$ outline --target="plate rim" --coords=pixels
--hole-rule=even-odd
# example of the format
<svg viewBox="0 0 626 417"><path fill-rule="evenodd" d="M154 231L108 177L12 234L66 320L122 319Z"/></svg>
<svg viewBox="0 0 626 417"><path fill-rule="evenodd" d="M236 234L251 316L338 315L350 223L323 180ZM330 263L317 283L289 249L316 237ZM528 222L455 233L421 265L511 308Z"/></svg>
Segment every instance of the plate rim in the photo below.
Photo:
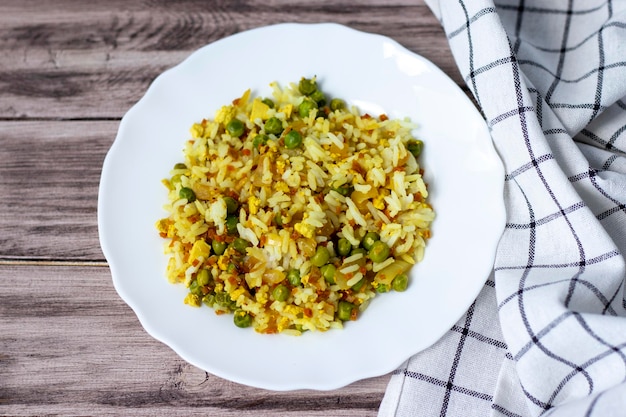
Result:
<svg viewBox="0 0 626 417"><path fill-rule="evenodd" d="M361 379L382 375L395 369L411 356L430 346L442 337L449 329L443 330L428 346L413 353L409 356L397 358L394 365L387 366L374 372L365 372L361 375L340 377L331 382L313 385L304 383L286 386L279 383L264 383L250 378L227 375L207 368L206 364L198 363L197 359L184 356L177 348L175 342L163 338L144 315L141 306L127 292L121 280L121 274L112 254L113 250L108 246L112 243L108 239L103 216L106 209L104 191L109 180L105 175L111 170L114 158L124 137L123 133L127 123L148 99L153 88L165 79L166 74L170 74L192 63L194 59L210 50L212 45L256 34L269 30L285 30L307 28L318 28L322 30L331 30L348 31L360 37L372 37L380 41L389 42L404 52L416 57L428 65L430 70L437 72L460 93L475 112L480 116L478 110L457 84L452 81L449 76L428 59L408 49L393 39L383 35L362 31L337 23L294 23L288 22L254 28L221 38L197 49L181 62L159 74L153 81L141 97L125 114L121 120L117 135L104 159L98 195L98 229L100 245L109 265L115 289L126 304L130 306L138 318L143 328L154 338L167 345L186 361L197 367L229 380L251 386L279 391L302 389L329 390L339 388ZM504 190L504 168L490 139L490 151L497 160L501 180L495 188ZM500 237L505 225L505 210L503 194L498 204ZM492 269L499 237L491 244L489 261ZM488 277L488 272L472 298L472 302L477 296ZM456 320L460 319L471 303L470 302Z"/></svg>

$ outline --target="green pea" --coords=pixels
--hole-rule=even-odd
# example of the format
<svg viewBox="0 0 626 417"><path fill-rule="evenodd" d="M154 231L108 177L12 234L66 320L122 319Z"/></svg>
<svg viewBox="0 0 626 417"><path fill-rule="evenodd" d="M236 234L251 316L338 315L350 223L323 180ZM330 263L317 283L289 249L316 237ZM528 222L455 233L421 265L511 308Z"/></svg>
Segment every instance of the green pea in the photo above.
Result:
<svg viewBox="0 0 626 417"><path fill-rule="evenodd" d="M287 274L287 279L290 284L295 287L295 286L299 286L301 283L301 276L299 270L295 269L291 269Z"/></svg>
<svg viewBox="0 0 626 417"><path fill-rule="evenodd" d="M281 120L275 117L270 117L265 123L264 128L266 133L278 135L283 131L283 126Z"/></svg>
<svg viewBox="0 0 626 417"><path fill-rule="evenodd" d="M311 94L310 98L316 102L320 107L325 105L326 103L326 99L324 93L319 90L317 90Z"/></svg>
<svg viewBox="0 0 626 417"><path fill-rule="evenodd" d="M235 137L239 137L244 133L245 127L244 123L241 120L237 119L231 119L233 120L229 121L226 127L226 130L230 136Z"/></svg>
<svg viewBox="0 0 626 417"><path fill-rule="evenodd" d="M367 232L365 236L363 238L361 242L361 244L365 249L369 251L372 247L376 241L380 240L380 237L378 233L374 232Z"/></svg>
<svg viewBox="0 0 626 417"><path fill-rule="evenodd" d="M352 313L356 306L352 303L345 301L341 300L343 301L339 301L337 311L337 316L339 319L343 321L347 321L352 319Z"/></svg>
<svg viewBox="0 0 626 417"><path fill-rule="evenodd" d="M390 249L388 245L382 241L378 240L372 246L368 253L369 257L372 261L377 263L385 261L389 257L390 253Z"/></svg>
<svg viewBox="0 0 626 417"><path fill-rule="evenodd" d="M196 280L199 286L204 286L208 285L210 280L209 271L206 269L203 269L199 270L196 276Z"/></svg>
<svg viewBox="0 0 626 417"><path fill-rule="evenodd" d="M210 293L209 293L202 298L202 303L209 307L213 307L215 303L215 295Z"/></svg>
<svg viewBox="0 0 626 417"><path fill-rule="evenodd" d="M328 249L324 246L318 246L316 250L316 253L312 256L310 260L311 264L315 266L320 267L326 264L330 258L330 253Z"/></svg>
<svg viewBox="0 0 626 417"><path fill-rule="evenodd" d="M227 247L227 246L226 242L221 242L213 239L212 244L212 248L215 254L219 256L219 255L223 255Z"/></svg>
<svg viewBox="0 0 626 417"><path fill-rule="evenodd" d="M358 247L355 248L354 247L350 253L350 256L352 256L359 253L363 254L363 256L367 256L367 252L364 248Z"/></svg>
<svg viewBox="0 0 626 417"><path fill-rule="evenodd" d="M273 100L269 98L263 98L265 99L260 100L270 108L274 108L275 106L275 104Z"/></svg>
<svg viewBox="0 0 626 417"><path fill-rule="evenodd" d="M182 198L187 199L188 202L193 202L196 200L196 196L194 192L191 188L186 187L182 187L179 192L179 197Z"/></svg>
<svg viewBox="0 0 626 417"><path fill-rule="evenodd" d="M236 237L232 244L234 249L241 253L241 254L245 254L248 247L252 244L247 240L243 238L239 237Z"/></svg>
<svg viewBox="0 0 626 417"><path fill-rule="evenodd" d="M302 142L302 136L299 132L295 130L291 130L285 135L284 140L285 147L289 149L294 149L298 147Z"/></svg>
<svg viewBox="0 0 626 417"><path fill-rule="evenodd" d="M309 79L302 77L299 83L298 87L301 94L308 96L312 94L316 91L317 91L317 83L315 79Z"/></svg>
<svg viewBox="0 0 626 417"><path fill-rule="evenodd" d="M348 184L344 184L339 187L332 189L341 195L344 196L350 196L354 190L354 187Z"/></svg>
<svg viewBox="0 0 626 417"><path fill-rule="evenodd" d="M351 287L352 290L356 292L359 292L366 282L366 281L365 277L364 277Z"/></svg>
<svg viewBox="0 0 626 417"><path fill-rule="evenodd" d="M222 307L229 307L231 302L230 297L227 293L223 292L217 292L215 295L215 304L216 304Z"/></svg>
<svg viewBox="0 0 626 417"><path fill-rule="evenodd" d="M255 136L252 143L253 147L258 149L260 145L265 145L269 139L269 137L267 135L263 134L259 134Z"/></svg>
<svg viewBox="0 0 626 417"><path fill-rule="evenodd" d="M317 103L315 101L308 99L306 99L302 101L298 107L298 113L301 118L309 117L310 113L313 109L317 109L318 107Z"/></svg>
<svg viewBox="0 0 626 417"><path fill-rule="evenodd" d="M203 295L202 290L200 286L197 281L192 281L189 287L189 292L195 295Z"/></svg>
<svg viewBox="0 0 626 417"><path fill-rule="evenodd" d="M412 153L414 157L417 158L419 157L423 149L423 142L420 140L412 140L407 143L407 150Z"/></svg>
<svg viewBox="0 0 626 417"><path fill-rule="evenodd" d="M337 243L337 251L340 256L345 256L349 255L352 249L352 244L348 240L344 238L340 238Z"/></svg>
<svg viewBox="0 0 626 417"><path fill-rule="evenodd" d="M170 180L170 184L174 187L176 187L177 184L181 183L181 179L182 175L181 174L177 174L173 176L172 177Z"/></svg>
<svg viewBox="0 0 626 417"><path fill-rule="evenodd" d="M376 288L376 292L381 293L385 293L389 291L387 284L381 283Z"/></svg>
<svg viewBox="0 0 626 417"><path fill-rule="evenodd" d="M185 163L177 163L174 165L174 169L178 170L183 169L187 169L187 167Z"/></svg>
<svg viewBox="0 0 626 417"><path fill-rule="evenodd" d="M223 199L226 205L227 211L228 214L232 214L236 212L239 207L239 203L233 198L229 196L227 196L223 198Z"/></svg>
<svg viewBox="0 0 626 417"><path fill-rule="evenodd" d="M402 273L400 274L399 274L393 279L392 284L392 288L393 290L398 292L402 292L406 290L408 286L408 278L407 274L403 273Z"/></svg>
<svg viewBox="0 0 626 417"><path fill-rule="evenodd" d="M215 294L215 303L220 306L228 309L229 310L234 311L236 308L236 301L232 300L229 294L225 292L219 292Z"/></svg>
<svg viewBox="0 0 626 417"><path fill-rule="evenodd" d="M232 274L237 272L237 266L232 262L230 262L227 267L227 268L226 272Z"/></svg>
<svg viewBox="0 0 626 417"><path fill-rule="evenodd" d="M341 110L345 108L345 104L344 100L336 98L335 98L331 100L330 104L330 108L332 111Z"/></svg>
<svg viewBox="0 0 626 417"><path fill-rule="evenodd" d="M276 286L272 292L273 298L277 301L283 302L287 300L289 296L290 292L286 285L282 285L284 284L280 284Z"/></svg>
<svg viewBox="0 0 626 417"><path fill-rule="evenodd" d="M226 228L228 234L233 235L237 233L238 216L227 216L225 223Z"/></svg>
<svg viewBox="0 0 626 417"><path fill-rule="evenodd" d="M325 264L327 265L322 266L320 270L321 273L326 282L330 284L335 284L335 275L336 269L335 265L331 264Z"/></svg>
<svg viewBox="0 0 626 417"><path fill-rule="evenodd" d="M251 326L253 320L252 316L243 310L239 309L234 312L234 315L233 320L235 325L240 328L246 328Z"/></svg>

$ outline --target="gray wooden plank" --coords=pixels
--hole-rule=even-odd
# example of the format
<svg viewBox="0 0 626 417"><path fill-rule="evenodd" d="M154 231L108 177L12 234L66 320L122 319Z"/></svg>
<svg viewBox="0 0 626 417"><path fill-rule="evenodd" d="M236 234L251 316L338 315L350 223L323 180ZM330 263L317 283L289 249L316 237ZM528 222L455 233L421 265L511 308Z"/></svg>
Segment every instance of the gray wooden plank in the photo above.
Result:
<svg viewBox="0 0 626 417"><path fill-rule="evenodd" d="M115 137L119 121L80 122L29 121L25 122L0 122L0 214L0 259L63 260L104 260L98 240L97 219L97 199L102 163L107 152Z"/></svg>
<svg viewBox="0 0 626 417"><path fill-rule="evenodd" d="M329 391L300 391L277 392L254 388L227 381L192 366L181 359L168 347L150 337L142 328L133 312L117 295L112 285L108 268L103 266L15 265L0 263L0 415L119 415L174 416L195 413L210 416L269 416L289 414L303 416L375 416L388 381L389 375L359 381L341 389Z"/></svg>
<svg viewBox="0 0 626 417"><path fill-rule="evenodd" d="M269 1L228 2L182 1L173 5L164 1L137 2L89 3L67 0L57 2L35 1L23 2L13 0L0 2L0 97L0 118L120 118L131 105L141 97L153 79L164 70L177 64L199 47L243 30L284 22L338 22L359 30L381 34L393 38L411 50L426 57L452 75L458 83L462 82L450 53L446 38L435 17L422 2L402 1L387 2L379 1L359 2L358 6L349 1Z"/></svg>

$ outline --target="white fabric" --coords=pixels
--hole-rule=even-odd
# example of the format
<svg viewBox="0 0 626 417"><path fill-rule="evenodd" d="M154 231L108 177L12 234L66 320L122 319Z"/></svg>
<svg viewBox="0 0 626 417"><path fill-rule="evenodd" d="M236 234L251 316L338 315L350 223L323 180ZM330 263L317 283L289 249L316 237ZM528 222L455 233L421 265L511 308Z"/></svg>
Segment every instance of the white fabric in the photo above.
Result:
<svg viewBox="0 0 626 417"><path fill-rule="evenodd" d="M624 299L626 239L626 2L586 0L505 0L497 3L487 0L426 0L442 24L458 66L491 131L492 140L506 168L505 195L508 222L496 254L494 272L465 316L437 344L411 358L393 374L379 411L379 416L626 416L626 312Z"/></svg>

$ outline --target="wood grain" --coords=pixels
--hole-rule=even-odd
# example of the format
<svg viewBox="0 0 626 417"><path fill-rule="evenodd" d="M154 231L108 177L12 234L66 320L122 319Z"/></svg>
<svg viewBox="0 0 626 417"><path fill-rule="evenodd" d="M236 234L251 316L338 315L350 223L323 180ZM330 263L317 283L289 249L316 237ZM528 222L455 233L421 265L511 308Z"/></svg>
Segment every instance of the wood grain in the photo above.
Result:
<svg viewBox="0 0 626 417"><path fill-rule="evenodd" d="M191 413L220 416L265 416L289 413L300 416L340 415L345 416L374 416L380 403L389 376L378 377L355 383L339 390L275 392L244 386L218 378L188 364L162 343L151 338L142 328L133 312L118 296L112 286L108 268L95 266L31 265L5 265L0 265L0 387L0 415L102 415L113 414L159 416L187 415Z"/></svg>
<svg viewBox="0 0 626 417"><path fill-rule="evenodd" d="M122 301L113 288L109 269L98 242L97 199L102 163L126 111L141 98L154 78L204 45L241 31L282 22L337 22L359 30L385 35L434 62L460 85L464 86L439 23L422 0L265 0L109 0L103 3L80 0L1 0L0 5L0 415L23 416L47 415L238 416L376 416L390 375L357 382L339 390L275 392L246 387L209 374L184 362L168 347L146 334L132 310Z"/></svg>
<svg viewBox="0 0 626 417"><path fill-rule="evenodd" d="M126 2L118 1L86 7L83 2L68 0L53 2L25 2L12 0L0 2L0 60L0 93L4 98L0 106L0 117L5 119L24 118L120 118L131 105L135 103L158 74L180 62L199 47L237 32L270 24L285 22L311 23L333 21L360 30L389 36L411 50L428 58L461 82L450 54L445 36L436 19L423 3L411 1L377 2L323 1L318 2L304 1L179 1L174 8L165 1Z"/></svg>
<svg viewBox="0 0 626 417"><path fill-rule="evenodd" d="M119 122L115 121L73 122L49 121L31 121L9 122L0 122L0 133L2 140L0 151L0 259L33 260L104 260L98 240L97 221L97 198L102 164L107 151L114 140Z"/></svg>

